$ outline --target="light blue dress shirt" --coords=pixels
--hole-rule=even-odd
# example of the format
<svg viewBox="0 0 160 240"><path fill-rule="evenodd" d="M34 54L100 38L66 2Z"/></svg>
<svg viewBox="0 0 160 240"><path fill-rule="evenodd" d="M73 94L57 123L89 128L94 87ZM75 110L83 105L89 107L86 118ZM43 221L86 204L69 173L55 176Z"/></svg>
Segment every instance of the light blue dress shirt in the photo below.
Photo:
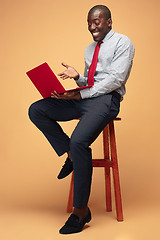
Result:
<svg viewBox="0 0 160 240"><path fill-rule="evenodd" d="M109 93L115 90L122 96L121 101L126 91L125 85L130 73L133 61L134 53L135 49L133 44L130 39L126 36L115 32L112 28L105 37L100 47L98 58L97 66L94 78L94 86L79 91L80 92L82 99L96 97L105 94ZM80 75L78 80L76 80L78 86L83 86L87 85L87 78L89 69L92 59L95 47L98 42L94 42L88 46L85 50L85 65L84 76Z"/></svg>

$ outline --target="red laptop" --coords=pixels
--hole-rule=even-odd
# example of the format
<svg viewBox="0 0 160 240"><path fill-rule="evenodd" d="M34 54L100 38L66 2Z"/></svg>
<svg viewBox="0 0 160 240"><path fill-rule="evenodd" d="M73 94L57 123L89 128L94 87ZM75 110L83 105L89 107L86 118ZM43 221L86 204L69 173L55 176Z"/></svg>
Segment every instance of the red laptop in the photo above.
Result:
<svg viewBox="0 0 160 240"><path fill-rule="evenodd" d="M59 94L63 93L68 91L79 90L92 87L93 85L88 86L80 87L75 88L66 90L53 72L47 63L46 62L38 66L27 72L26 73L33 83L42 96L44 98L51 97L51 94L54 90Z"/></svg>

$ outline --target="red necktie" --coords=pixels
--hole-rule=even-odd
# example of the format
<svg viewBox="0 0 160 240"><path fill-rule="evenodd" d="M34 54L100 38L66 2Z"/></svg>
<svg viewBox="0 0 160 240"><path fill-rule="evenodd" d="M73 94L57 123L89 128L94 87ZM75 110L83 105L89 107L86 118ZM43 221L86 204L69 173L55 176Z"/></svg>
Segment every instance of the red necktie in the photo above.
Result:
<svg viewBox="0 0 160 240"><path fill-rule="evenodd" d="M88 84L89 86L93 86L94 84L94 75L96 70L98 58L99 51L100 49L100 44L103 42L101 41L99 42L98 42L95 48L91 64L89 68L88 75Z"/></svg>

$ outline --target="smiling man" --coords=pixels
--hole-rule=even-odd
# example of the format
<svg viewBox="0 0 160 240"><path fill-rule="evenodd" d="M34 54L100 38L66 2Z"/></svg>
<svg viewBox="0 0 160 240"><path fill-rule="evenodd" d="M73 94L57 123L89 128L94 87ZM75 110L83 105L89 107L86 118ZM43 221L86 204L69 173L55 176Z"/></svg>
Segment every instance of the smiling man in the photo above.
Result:
<svg viewBox="0 0 160 240"><path fill-rule="evenodd" d="M90 10L88 16L88 28L92 35L94 40L98 42L104 39L107 34L111 29L111 27L112 23L110 10L101 6L101 8L99 5L99 8L95 7Z"/></svg>
<svg viewBox="0 0 160 240"><path fill-rule="evenodd" d="M90 83L95 83L92 87L77 91L61 94L55 92L51 93L51 97L37 101L30 106L29 115L31 120L42 132L58 155L59 157L65 153L68 155L64 165L58 175L58 179L62 179L69 175L74 169L74 197L73 204L74 208L73 212L59 232L62 234L69 234L82 231L85 224L91 220L91 212L88 206L92 175L92 156L90 146L109 122L113 120L119 113L120 104L126 91L125 85L130 73L131 68L134 55L134 46L129 38L119 33L115 33L112 27L112 23L110 10L106 6L100 5L96 5L88 12L88 28L94 40L94 42L87 47L85 51L85 65L84 76L80 75L74 68L64 63L61 64L67 69L58 75L63 79L72 78L76 81L78 86L85 86ZM70 138L65 134L57 121L68 121L76 118L80 119Z"/></svg>

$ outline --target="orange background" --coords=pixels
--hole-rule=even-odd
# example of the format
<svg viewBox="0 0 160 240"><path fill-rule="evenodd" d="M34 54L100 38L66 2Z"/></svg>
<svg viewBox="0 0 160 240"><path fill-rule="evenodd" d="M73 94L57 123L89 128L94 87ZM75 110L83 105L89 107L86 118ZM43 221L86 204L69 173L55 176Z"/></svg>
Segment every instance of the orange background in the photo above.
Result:
<svg viewBox="0 0 160 240"><path fill-rule="evenodd" d="M159 59L160 55L159 44L160 40L159 21L160 1L156 0L129 1L125 0L100 1L90 0L86 1L64 0L55 1L51 0L17 0L13 1L1 0L0 13L0 23L1 41L0 48L1 56L0 60L1 92L1 120L0 183L0 203L1 209L22 207L31 208L49 208L65 212L69 189L70 177L58 182L56 177L64 161L66 156L58 157L44 137L29 120L27 113L29 105L41 97L24 72L46 61L57 74L63 70L61 64L62 60L74 67L83 75L84 63L84 51L86 46L92 42L92 38L87 29L87 14L90 8L97 4L103 4L108 6L112 13L113 29L117 32L127 35L132 41L136 49L133 68L126 86L127 92L121 105L121 111L119 115L123 120L116 123L116 133L123 203L126 217L129 209L133 209L135 220L139 210L146 205L145 214L153 205L156 212L159 208L160 196L159 186L160 178L160 154L159 140L160 132L159 121L160 117L159 110L159 94L160 90L159 71ZM90 203L93 209L97 207L104 208L104 177L102 169L94 169L93 182ZM102 145L101 137L93 145L93 157L102 157ZM76 125L76 121L61 124L69 135ZM73 85L72 80L65 80L64 85L69 88ZM113 238L116 239L139 239L132 238Z"/></svg>

